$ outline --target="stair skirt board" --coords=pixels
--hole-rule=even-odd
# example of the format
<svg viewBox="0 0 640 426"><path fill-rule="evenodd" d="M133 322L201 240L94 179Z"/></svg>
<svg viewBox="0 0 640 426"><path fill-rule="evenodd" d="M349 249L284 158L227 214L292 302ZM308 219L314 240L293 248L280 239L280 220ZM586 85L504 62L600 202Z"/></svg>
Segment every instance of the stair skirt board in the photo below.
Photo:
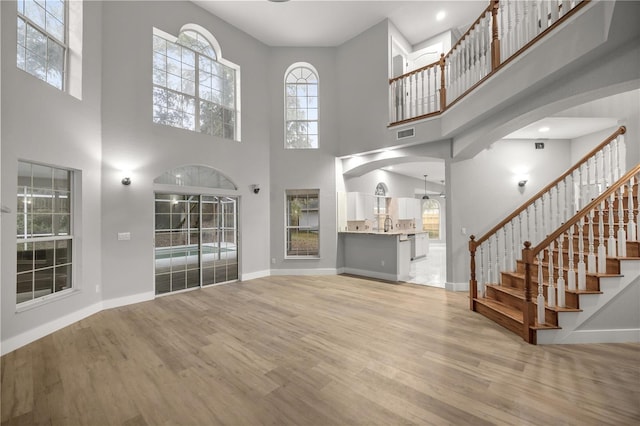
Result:
<svg viewBox="0 0 640 426"><path fill-rule="evenodd" d="M630 287L635 286L640 287L640 260L621 259L620 271L623 276L613 277L600 277L602 294L589 294L580 296L580 304L581 312L563 312L558 314L558 325L562 328L537 330L537 344L593 343L603 343L640 342L640 323L633 325L629 328L622 328L617 324L600 324L593 329L589 329L589 320L598 314L606 313L606 309L615 310L614 304L618 296L625 297L620 293L638 292L640 289ZM640 315L640 298L635 297L631 299L625 299L625 303L635 303L631 315Z"/></svg>

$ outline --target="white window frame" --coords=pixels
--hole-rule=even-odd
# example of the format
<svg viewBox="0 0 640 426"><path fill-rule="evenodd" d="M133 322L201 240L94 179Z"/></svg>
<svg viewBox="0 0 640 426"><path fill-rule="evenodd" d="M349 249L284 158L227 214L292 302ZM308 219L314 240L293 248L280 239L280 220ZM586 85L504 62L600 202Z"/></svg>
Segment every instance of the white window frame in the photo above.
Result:
<svg viewBox="0 0 640 426"><path fill-rule="evenodd" d="M19 312L33 308L38 306L45 302L56 300L77 292L79 289L76 278L76 272L78 261L77 233L76 227L79 221L77 217L79 211L78 204L80 180L79 171L67 167L63 167L26 160L19 160L19 163L29 164L33 166L42 166L69 172L70 185L69 192L69 235L34 236L23 238L16 238L16 244L23 244L45 242L70 241L71 245L68 255L71 259L63 265L69 265L70 271L70 286L60 291L55 291L55 268L62 265L56 265L56 259L53 260L54 278L52 285L53 292L21 302L17 302L18 291L17 287L18 285L17 278L19 274L16 268L16 310ZM37 270L34 266L31 271L34 272ZM20 212L16 211L16 219ZM33 188L33 183L30 188Z"/></svg>
<svg viewBox="0 0 640 426"><path fill-rule="evenodd" d="M69 76L68 69L69 43L69 4L68 0L61 0L64 4L63 40L56 38L44 28L43 28L17 9L17 19L23 21L25 25L25 32L27 27L31 27L45 36L49 42L49 40L61 46L63 50L62 65L62 72L61 87L56 86L46 79L46 74L44 79L28 70L26 66L26 54L24 59L25 63L23 69L18 61L18 53L16 57L16 63L17 67L38 79L64 92L67 90ZM21 46L17 40L16 44L17 50L26 49L26 38L25 40L25 47ZM17 5L24 4L24 2L18 2Z"/></svg>
<svg viewBox="0 0 640 426"><path fill-rule="evenodd" d="M284 227L284 259L319 259L321 251L320 242L321 231L320 222L320 189L290 189L285 190ZM303 226L293 226L289 225L289 219L290 215L289 208L289 199L293 196L314 196L317 201L317 213L317 221L318 223L316 228L317 232L318 244L317 254L302 254L304 255L288 254L288 248L290 243L288 235L290 230L299 229L314 229L313 227Z"/></svg>
<svg viewBox="0 0 640 426"><path fill-rule="evenodd" d="M234 70L235 74L234 101L235 101L234 112L234 135L233 139L221 137L222 138L241 142L241 73L240 66L230 61L223 58L220 45L212 34L204 28L195 24L186 24L180 30L177 37L173 35L154 27L153 30L153 35L164 39L172 43L181 45L182 49L187 49L191 51L196 55L195 65L195 95L187 95L183 92L170 89L168 87L152 83L152 87L173 92L181 95L185 95L194 98L195 105L194 122L194 130L189 129L181 126L172 126L178 128L201 133L200 128L200 100L207 100L200 97L199 86L199 76L200 68L198 62L199 56L203 56ZM212 58L190 48L180 44L178 37L185 31L193 31L204 37L214 50L216 58ZM158 124L171 126L170 124L160 123L156 123Z"/></svg>
<svg viewBox="0 0 640 426"><path fill-rule="evenodd" d="M320 82L319 73L313 65L305 62L297 62L288 67L284 75L284 146L285 149L318 149L320 144L320 133L319 129L320 123ZM288 79L291 73L300 68L304 68L311 72L315 76L317 91L316 96L317 102L316 106L317 116L315 120L308 120L310 119L301 120L295 119L291 120L287 117L289 112L287 90ZM315 123L316 129L316 146L302 147L289 146L287 142L289 137L288 124L295 121L311 123L311 122ZM296 94L296 100L298 97Z"/></svg>

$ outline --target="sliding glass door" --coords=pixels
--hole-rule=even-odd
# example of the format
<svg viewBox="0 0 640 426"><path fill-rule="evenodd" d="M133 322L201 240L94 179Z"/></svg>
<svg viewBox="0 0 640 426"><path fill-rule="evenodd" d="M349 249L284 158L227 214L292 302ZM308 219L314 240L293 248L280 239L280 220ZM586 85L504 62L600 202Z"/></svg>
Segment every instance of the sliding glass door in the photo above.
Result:
<svg viewBox="0 0 640 426"><path fill-rule="evenodd" d="M232 281L238 279L237 232L237 198L204 195L156 194L155 201L155 272L156 294L161 294L183 290L195 287Z"/></svg>

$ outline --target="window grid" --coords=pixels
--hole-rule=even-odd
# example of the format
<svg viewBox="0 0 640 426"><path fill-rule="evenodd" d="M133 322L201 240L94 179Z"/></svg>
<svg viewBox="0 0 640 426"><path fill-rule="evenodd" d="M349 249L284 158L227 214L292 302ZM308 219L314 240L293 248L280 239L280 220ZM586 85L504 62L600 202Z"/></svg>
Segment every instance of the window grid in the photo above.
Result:
<svg viewBox="0 0 640 426"><path fill-rule="evenodd" d="M64 0L19 0L17 4L17 67L63 91L66 77L66 68L68 47L66 39L67 6Z"/></svg>
<svg viewBox="0 0 640 426"><path fill-rule="evenodd" d="M285 257L292 258L319 257L319 190L288 190L286 193L286 222L285 226L286 240Z"/></svg>
<svg viewBox="0 0 640 426"><path fill-rule="evenodd" d="M176 43L154 33L153 40L154 51L153 68L153 121L158 123L234 140L236 136L236 70L217 61L215 53L204 37L194 31L189 30L181 33Z"/></svg>
<svg viewBox="0 0 640 426"><path fill-rule="evenodd" d="M68 170L24 162L18 163L17 220L17 258L16 303L19 304L72 288L72 254L73 244L72 223L72 172Z"/></svg>
<svg viewBox="0 0 640 426"><path fill-rule="evenodd" d="M294 68L286 75L285 82L285 100L286 104L285 137L285 148L290 149L314 149L318 148L318 78L316 73L308 66L300 66Z"/></svg>

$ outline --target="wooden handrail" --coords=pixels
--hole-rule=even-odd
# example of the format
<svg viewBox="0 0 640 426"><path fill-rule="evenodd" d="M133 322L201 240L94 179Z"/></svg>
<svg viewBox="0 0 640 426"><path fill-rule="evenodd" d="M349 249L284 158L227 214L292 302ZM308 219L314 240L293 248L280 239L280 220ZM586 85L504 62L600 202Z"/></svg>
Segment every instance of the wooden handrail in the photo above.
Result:
<svg viewBox="0 0 640 426"><path fill-rule="evenodd" d="M429 64L417 69L401 75L400 76L389 79L389 84L390 84L398 80L405 78L423 71L428 69L434 67L434 68L440 64L440 60L439 58L436 62Z"/></svg>
<svg viewBox="0 0 640 426"><path fill-rule="evenodd" d="M576 170L597 152L616 138L621 135L626 133L626 126L621 126L610 136L584 156L575 164L559 177L546 186L508 216L481 237L476 239L475 244L478 246L525 210L544 194Z"/></svg>
<svg viewBox="0 0 640 426"><path fill-rule="evenodd" d="M581 219L587 215L591 210L595 209L598 205L604 201L624 185L634 176L640 172L640 163L633 168L620 178L616 184L612 185L603 192L582 209L575 214L571 219L557 229L531 250L532 257L534 257L553 242L562 234L577 223Z"/></svg>
<svg viewBox="0 0 640 426"><path fill-rule="evenodd" d="M448 56L452 54L454 50L458 47L471 32L475 26L479 24L481 20L486 14L492 10L493 6L493 0L489 5L471 25L468 29L452 47L449 51L445 56L445 61Z"/></svg>

